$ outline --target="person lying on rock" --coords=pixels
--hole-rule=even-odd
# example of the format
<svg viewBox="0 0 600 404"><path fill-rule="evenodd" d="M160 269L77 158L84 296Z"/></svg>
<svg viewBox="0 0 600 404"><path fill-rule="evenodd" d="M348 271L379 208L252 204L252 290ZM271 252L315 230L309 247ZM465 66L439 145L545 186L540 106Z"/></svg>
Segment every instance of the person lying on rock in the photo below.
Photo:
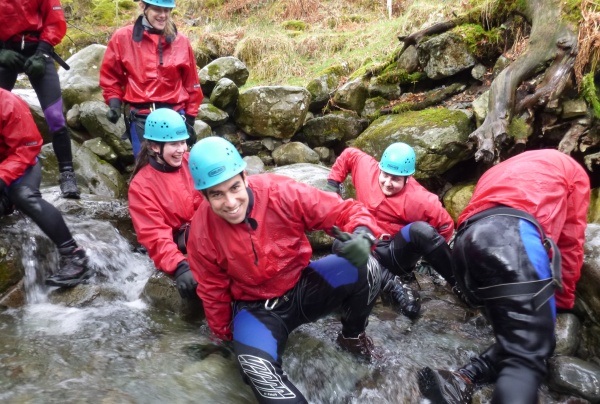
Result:
<svg viewBox="0 0 600 404"><path fill-rule="evenodd" d="M382 288L382 298L391 302L392 306L411 319L417 318L421 307L419 293L401 282L400 276L410 275L419 259L424 258L453 288L455 284L450 267L450 249L447 243L453 235L454 225L452 218L442 205L437 195L428 191L414 179L416 157L413 148L405 143L398 142L392 144L386 148L379 163L370 155L356 148L346 148L336 160L329 174L326 190L340 193L340 185L350 173L356 192L356 199L364 204L377 220L379 226L386 234L378 241L374 254L383 267Z"/></svg>
<svg viewBox="0 0 600 404"><path fill-rule="evenodd" d="M202 195L194 189L194 184L188 165L189 154L186 142L189 137L184 118L178 113L168 108L161 108L150 113L145 123L144 141L136 162L128 193L129 210L138 241L147 251L157 268L175 279L176 286L182 298L195 298L197 283L191 272L186 255L186 239L193 214L202 201Z"/></svg>
<svg viewBox="0 0 600 404"><path fill-rule="evenodd" d="M470 363L454 371L425 368L418 372L420 391L434 403L469 403L475 384L495 382L492 403L538 403L538 389L547 372L546 361L554 351L555 345L554 331L556 308L568 310L574 307L576 284L579 278L583 259L583 248L590 195L590 182L584 169L572 158L556 150L538 150L524 152L489 169L479 180L469 203L460 216L452 256L454 274L469 300L483 306L494 331L496 342L481 355L471 359Z"/></svg>
<svg viewBox="0 0 600 404"><path fill-rule="evenodd" d="M20 73L25 73L37 95L52 139L53 150L58 161L59 181L62 197L79 200L80 194L74 170L71 141L63 111L63 101L58 74L54 62L58 62L64 67L69 68L54 50L54 46L58 45L66 34L67 26L60 0L3 0L2 5L2 13L0 13L0 87L9 91L13 89Z"/></svg>
<svg viewBox="0 0 600 404"><path fill-rule="evenodd" d="M59 210L42 198L39 188L41 183L41 166L38 157L43 144L43 140L32 116L28 105L15 94L0 88L0 160L0 215L10 214L15 208L30 218L48 237L58 247L59 257L59 268L55 273L44 280L47 286L72 287L77 285L90 277L93 273L89 265L85 250L77 245Z"/></svg>
<svg viewBox="0 0 600 404"><path fill-rule="evenodd" d="M201 190L208 203L201 204L191 222L188 249L189 264L199 284L198 291L203 303L208 325L217 341L231 341L243 378L249 385L260 403L305 403L306 399L292 383L282 369L282 357L289 333L302 324L314 321L341 308L342 330L336 339L340 347L364 359L371 359L373 343L365 333L368 317L379 292L380 282L379 266L370 253L375 239L372 233L380 232L374 219L363 205L352 200L344 201L337 195L321 191L287 177L274 174L246 175L246 163L232 144L221 137L209 137L199 141L191 150L189 164L196 189ZM311 230L325 230L344 240L338 256L333 254L311 262L312 249L305 232Z"/></svg>
<svg viewBox="0 0 600 404"><path fill-rule="evenodd" d="M175 0L140 0L141 14L134 24L118 29L109 40L100 71L100 86L103 91L103 96L109 107L106 117L111 123L116 123L121 115L122 104L128 104L125 113L126 133L131 142L134 158L140 153L145 127L144 123L149 113L158 108L170 108L185 116L189 136L187 143L191 146L196 140L196 135L193 127L203 96L198 76L195 58L189 39L177 30L172 18L172 12L175 7Z"/></svg>

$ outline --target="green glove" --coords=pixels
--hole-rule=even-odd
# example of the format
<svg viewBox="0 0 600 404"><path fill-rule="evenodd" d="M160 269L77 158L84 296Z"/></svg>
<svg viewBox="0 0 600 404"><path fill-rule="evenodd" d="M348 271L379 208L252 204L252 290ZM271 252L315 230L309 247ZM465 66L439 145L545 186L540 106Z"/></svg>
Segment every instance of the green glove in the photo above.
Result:
<svg viewBox="0 0 600 404"><path fill-rule="evenodd" d="M336 181L329 179L327 180L327 184L323 189L324 191L331 192L335 193L340 194L340 183Z"/></svg>
<svg viewBox="0 0 600 404"><path fill-rule="evenodd" d="M23 67L27 59L19 53L11 50L6 49L2 49L0 52L0 65L8 68L14 71L19 72L23 70Z"/></svg>
<svg viewBox="0 0 600 404"><path fill-rule="evenodd" d="M48 42L40 41L38 45L37 49L34 55L28 58L24 65L23 69L30 79L33 78L37 78L41 77L45 74L47 59L49 59L53 51L53 47Z"/></svg>
<svg viewBox="0 0 600 404"><path fill-rule="evenodd" d="M351 234L341 231L338 227L334 226L332 232L335 238L343 243L335 250L337 255L346 259L353 265L359 268L366 265L371 252L371 248L374 242L374 237L365 231L361 230Z"/></svg>

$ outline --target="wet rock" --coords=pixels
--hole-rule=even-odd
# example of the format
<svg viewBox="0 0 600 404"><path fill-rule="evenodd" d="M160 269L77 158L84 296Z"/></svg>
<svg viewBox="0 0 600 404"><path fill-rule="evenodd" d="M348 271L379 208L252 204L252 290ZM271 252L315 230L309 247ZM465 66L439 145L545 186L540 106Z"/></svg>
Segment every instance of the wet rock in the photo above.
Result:
<svg viewBox="0 0 600 404"><path fill-rule="evenodd" d="M333 147L341 143L357 138L364 130L368 126L368 122L355 114L347 112L334 113L319 117L314 118L306 122L301 131L303 137L310 147Z"/></svg>
<svg viewBox="0 0 600 404"><path fill-rule="evenodd" d="M573 314L567 313L557 315L555 331L557 341L555 351L554 353L558 355L573 355L576 351L579 343L581 328L581 324L577 317Z"/></svg>
<svg viewBox="0 0 600 404"><path fill-rule="evenodd" d="M310 99L310 94L304 87L282 86L259 86L244 92L239 95L234 122L247 134L259 137L271 137L281 139L290 139L301 127L304 123Z"/></svg>
<svg viewBox="0 0 600 404"><path fill-rule="evenodd" d="M211 104L201 104L197 116L198 118L213 128L223 125L229 120L229 115L224 111Z"/></svg>
<svg viewBox="0 0 600 404"><path fill-rule="evenodd" d="M578 396L595 403L600 401L600 366L585 361L581 359L567 356L555 356L550 359L548 364L549 374L549 386L554 390Z"/></svg>
<svg viewBox="0 0 600 404"><path fill-rule="evenodd" d="M600 295L598 292L600 289L600 245L592 240L597 240L600 236L600 225L594 224L588 224L586 231L586 240L589 240L584 245L584 263L581 272L581 277L577 285L576 294L576 308L596 324L600 324Z"/></svg>
<svg viewBox="0 0 600 404"><path fill-rule="evenodd" d="M460 214L467 205L472 195L475 185L473 182L468 184L457 184L451 187L443 196L443 205L455 222L457 221Z"/></svg>
<svg viewBox="0 0 600 404"><path fill-rule="evenodd" d="M221 57L204 66L199 72L199 77L203 92L206 97L210 97L213 90L216 85L221 79L226 78L230 80L238 87L242 87L246 82L249 76L249 72L245 64L237 58L232 56L227 56L225 57Z"/></svg>
<svg viewBox="0 0 600 404"><path fill-rule="evenodd" d="M434 37L419 44L417 48L419 63L429 78L435 80L446 78L475 65L477 61L469 51L467 45L459 35L451 32L447 32Z"/></svg>
<svg viewBox="0 0 600 404"><path fill-rule="evenodd" d="M214 105L218 108L225 111L236 104L239 94L239 90L235 83L231 80L227 78L221 78L216 84L210 96L210 103Z"/></svg>
<svg viewBox="0 0 600 404"><path fill-rule="evenodd" d="M272 154L275 164L280 165L286 165L300 163L312 163L314 164L319 163L320 159L318 154L303 143L297 142L290 142L285 144L284 144L274 150Z"/></svg>
<svg viewBox="0 0 600 404"><path fill-rule="evenodd" d="M190 320L195 320L204 318L204 313L200 299L185 299L181 298L173 280L160 271L155 271L149 279L144 288L142 295L143 299L153 306L159 309L175 312L184 318Z"/></svg>
<svg viewBox="0 0 600 404"><path fill-rule="evenodd" d="M257 156L248 156L243 158L246 162L247 166L245 170L249 176L250 175L257 174L265 172L265 166L262 160Z"/></svg>
<svg viewBox="0 0 600 404"><path fill-rule="evenodd" d="M345 64L335 65L327 69L319 76L311 80L306 87L310 94L309 111L319 112L326 105L337 89L343 77L351 73L348 64L344 63Z"/></svg>
<svg viewBox="0 0 600 404"><path fill-rule="evenodd" d="M99 72L103 57L107 47L103 45L95 44L88 46L76 53L66 60L67 64L71 67L69 71L59 67L58 72L64 105L68 111L74 105L93 100L103 102L102 91L99 85Z"/></svg>
<svg viewBox="0 0 600 404"><path fill-rule="evenodd" d="M333 99L334 104L340 108L353 111L360 115L362 112L368 95L367 84L360 78L348 82L341 86L334 94Z"/></svg>

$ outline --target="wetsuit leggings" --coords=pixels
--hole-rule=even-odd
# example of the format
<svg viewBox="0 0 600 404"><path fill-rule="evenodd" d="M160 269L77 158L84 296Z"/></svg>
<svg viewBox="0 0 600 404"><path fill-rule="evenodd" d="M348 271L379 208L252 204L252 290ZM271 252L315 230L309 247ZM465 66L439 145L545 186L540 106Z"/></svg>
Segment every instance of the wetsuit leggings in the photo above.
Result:
<svg viewBox="0 0 600 404"><path fill-rule="evenodd" d="M451 251L444 238L427 222L418 221L409 224L401 229L398 233L389 240L382 240L378 242L375 251L375 255L381 264L386 268L394 275L403 276L411 273L419 259L425 258L441 276L454 287L454 280L451 268L451 263L450 259ZM382 282L386 281L385 275Z"/></svg>
<svg viewBox="0 0 600 404"><path fill-rule="evenodd" d="M58 74L52 58L48 57L46 60L46 68L43 76L36 78L29 78L32 86L36 93L51 135L53 148L59 164L59 170L64 171L65 169L72 170L72 153L70 140L63 111L63 102ZM9 91L13 90L18 74L23 71L15 71L0 65L0 87ZM5 45L10 49L20 53L28 58L34 54L37 47L37 43L26 43L25 49L21 50L20 44L12 46Z"/></svg>
<svg viewBox="0 0 600 404"><path fill-rule="evenodd" d="M546 364L555 347L554 325L555 319L555 302L553 297L536 310L530 295L522 295L486 300L482 301L494 331L496 342L480 357L490 365L498 376L491 403L528 404L537 402L537 391L547 371ZM456 275L477 298L477 289L504 284L536 281L551 278L549 258L537 229L531 222L517 217L496 215L480 219L458 234L455 241L452 257Z"/></svg>
<svg viewBox="0 0 600 404"><path fill-rule="evenodd" d="M23 176L12 183L7 189L8 196L13 205L24 214L32 219L49 238L59 247L64 246L72 242L73 238L59 210L42 198L39 188L41 181L41 166L38 161L35 165L27 169Z"/></svg>
<svg viewBox="0 0 600 404"><path fill-rule="evenodd" d="M365 330L367 319L379 290L378 270L378 265L357 269L346 260L335 255L329 255L312 263L306 268L297 284L274 304L274 300L255 302L236 301L234 308L233 331L233 343L239 367L245 382L249 384L260 403L305 403L306 399L290 381L282 369L282 356L289 334L300 325L315 321L341 307L342 331L345 337L356 337Z"/></svg>

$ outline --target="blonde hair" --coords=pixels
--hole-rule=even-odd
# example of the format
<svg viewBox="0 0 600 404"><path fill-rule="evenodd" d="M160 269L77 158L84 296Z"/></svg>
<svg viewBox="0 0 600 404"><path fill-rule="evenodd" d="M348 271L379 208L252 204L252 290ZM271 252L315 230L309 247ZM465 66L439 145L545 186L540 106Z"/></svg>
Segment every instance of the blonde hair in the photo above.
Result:
<svg viewBox="0 0 600 404"><path fill-rule="evenodd" d="M167 14L167 19L165 28L163 31L162 36L166 39L170 38L169 42L172 42L175 38L177 34L177 30L175 24L172 19L171 15L173 9L170 10L172 11ZM140 15L146 18L145 12L146 8L151 5L141 0L140 4L142 5L142 10Z"/></svg>

